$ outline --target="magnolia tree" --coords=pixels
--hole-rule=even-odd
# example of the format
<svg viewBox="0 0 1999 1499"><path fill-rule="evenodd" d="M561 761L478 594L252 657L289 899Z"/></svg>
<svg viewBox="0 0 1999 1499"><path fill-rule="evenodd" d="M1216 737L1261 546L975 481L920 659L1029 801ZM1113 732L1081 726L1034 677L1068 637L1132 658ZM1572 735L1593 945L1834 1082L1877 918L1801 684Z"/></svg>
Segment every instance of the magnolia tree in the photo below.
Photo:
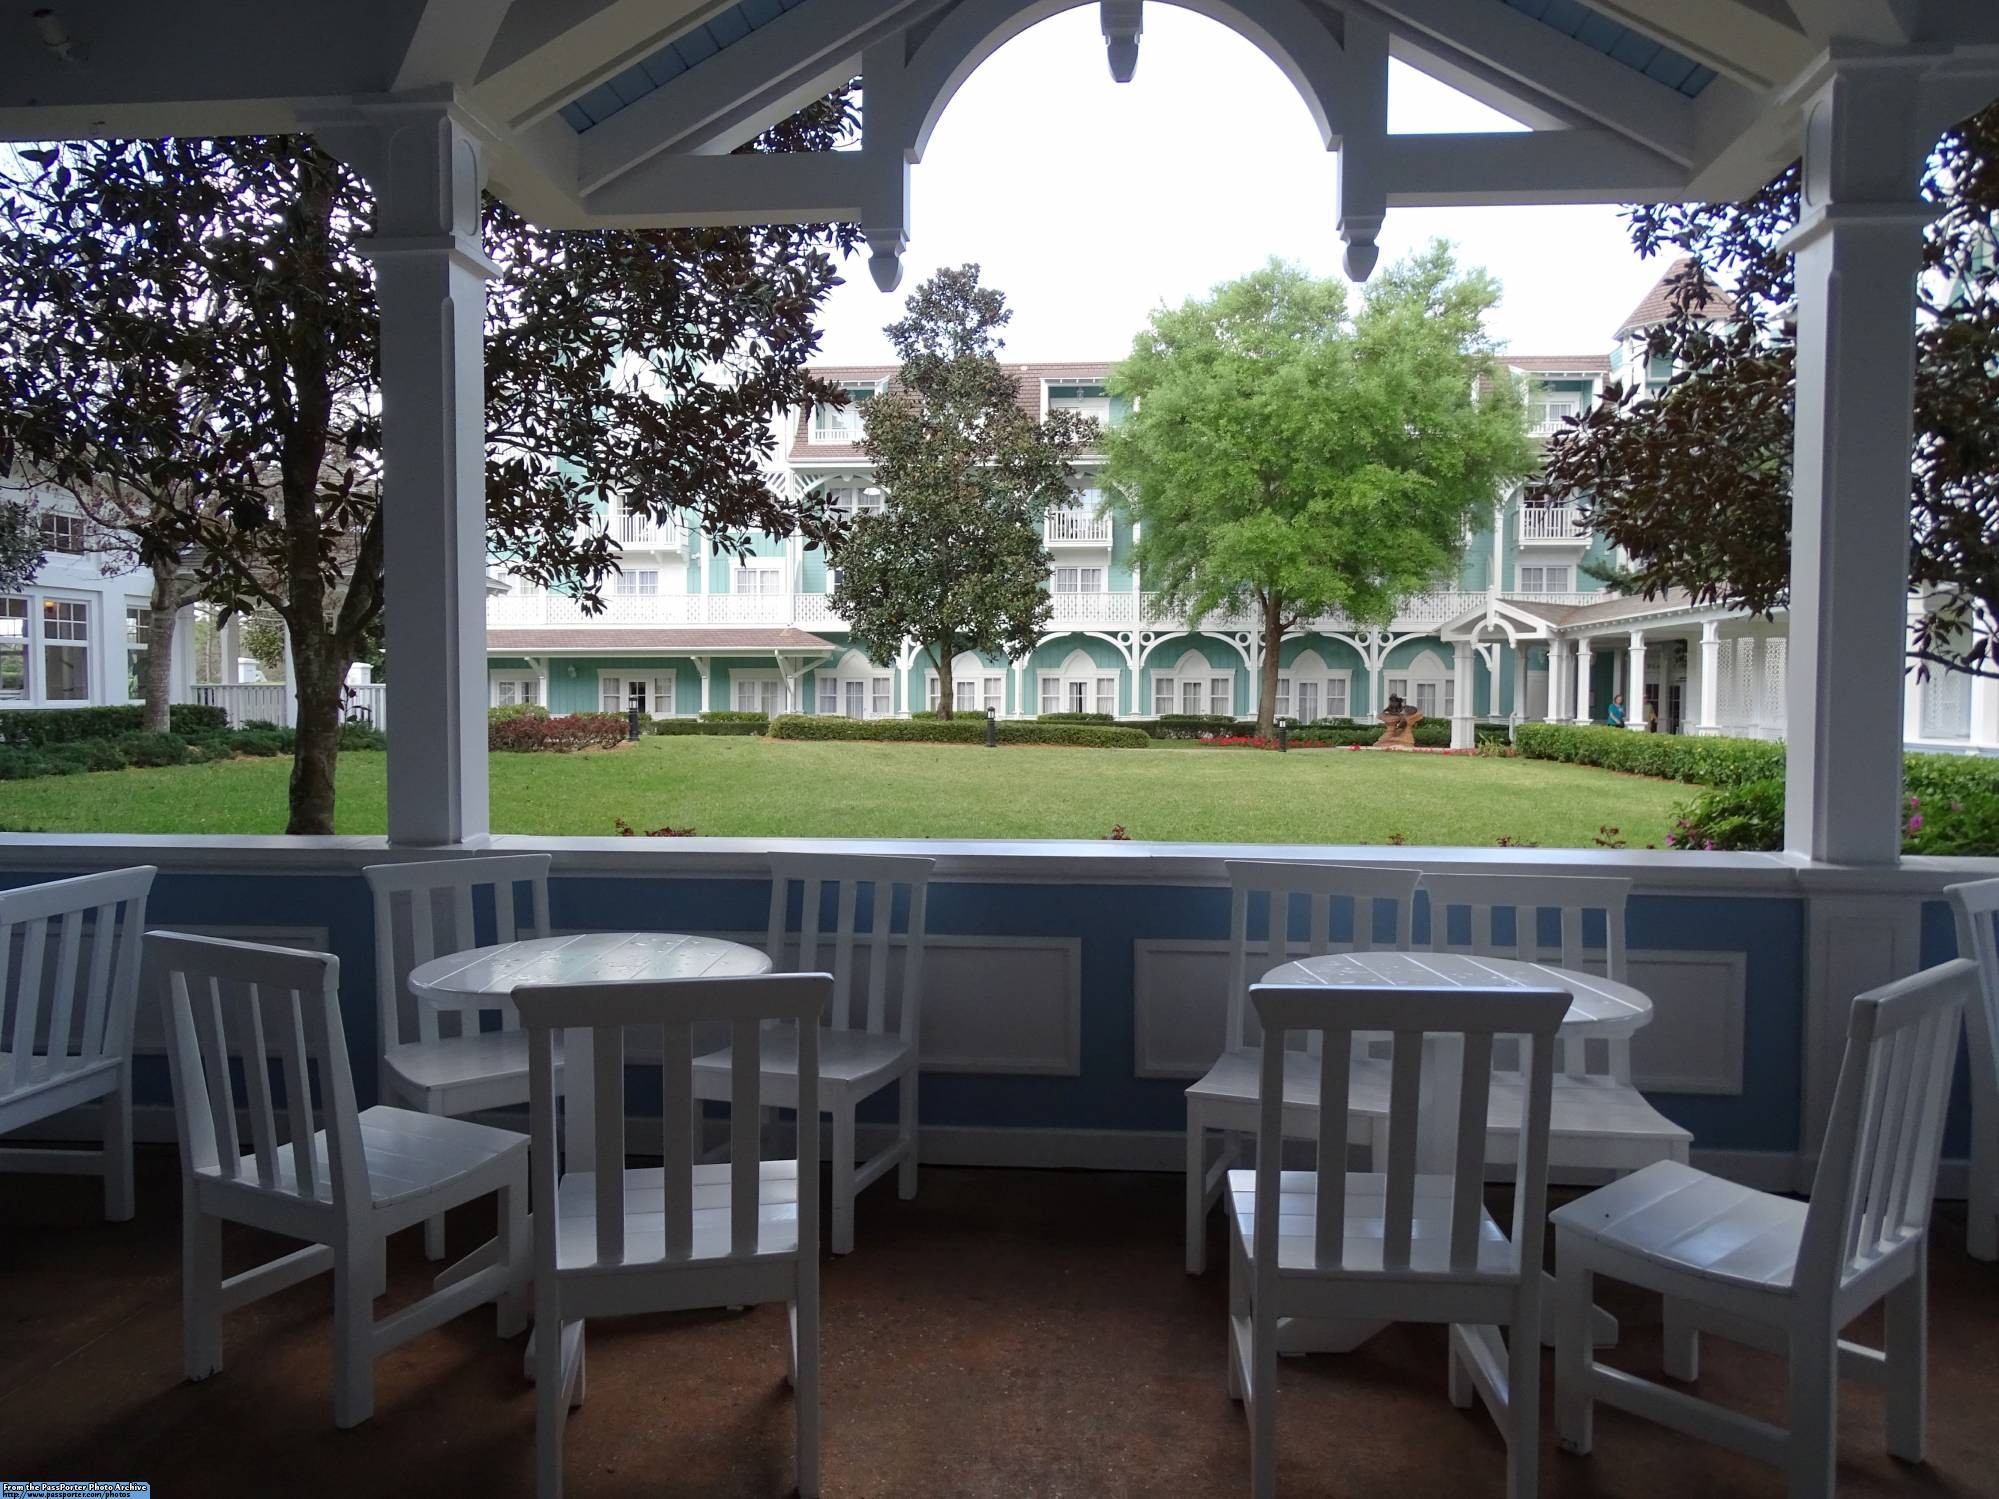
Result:
<svg viewBox="0 0 1999 1499"><path fill-rule="evenodd" d="M940 717L953 715L953 659L964 650L1025 656L1037 643L1053 608L1046 587L1050 563L1041 522L1047 507L1069 499L1072 460L1095 434L1096 423L1069 411L1038 419L1020 407L1018 380L999 364L1000 332L1011 316L1000 291L980 285L978 265L937 272L908 298L904 318L885 329L901 365L892 386L864 406L865 450L888 497L881 512L857 518L833 557L841 571L831 604L849 622L853 637L875 660L890 660L906 641L916 642L938 672Z"/></svg>
<svg viewBox="0 0 1999 1499"><path fill-rule="evenodd" d="M1533 466L1520 395L1498 371L1483 320L1498 298L1497 284L1482 271L1459 273L1448 246L1441 244L1381 272L1357 310L1344 285L1277 262L1175 309L1160 309L1110 378L1112 391L1134 403L1133 415L1109 432L1107 479L1127 497L1142 534L1132 559L1166 606L1197 620L1217 611L1253 613L1263 641L1257 732L1270 735L1285 632L1323 612L1386 626L1403 597L1429 588L1458 565L1469 523L1491 516L1496 497Z"/></svg>
<svg viewBox="0 0 1999 1499"><path fill-rule="evenodd" d="M1630 556L1629 584L1650 595L1681 587L1698 599L1767 614L1787 603L1789 589L1795 347L1793 265L1778 243L1799 216L1799 173L1795 165L1743 203L1645 206L1628 211L1632 240L1644 255L1672 247L1690 257L1672 285L1673 317L1650 334L1649 355L1671 359L1676 372L1656 398L1611 382L1601 403L1552 438L1536 500L1582 506L1596 529ZM1947 133L1927 162L1921 190L1935 217L1924 239L1915 345L1915 437L1910 466L1911 587L1939 599L1910 644L1916 660L1999 677L1999 410L1994 375L1999 359L1999 103ZM1735 315L1719 322L1708 313L1723 278L1732 285Z"/></svg>
<svg viewBox="0 0 1999 1499"><path fill-rule="evenodd" d="M129 522L146 561L179 569L192 595L229 613L274 612L290 637L299 718L288 831L332 832L335 770L347 668L367 650L383 609L378 315L371 269L359 249L372 224L373 196L359 176L304 136L80 143L25 150L0 175L0 468L16 454L73 492L115 489L142 501ZM574 590L593 608L618 552L603 511L611 496L655 519L684 506L727 548L755 529L832 536L833 524L775 494L760 471L775 442L769 414L827 394L803 369L817 348L816 313L855 234L850 226L796 225L745 231L545 232L488 199L484 247L501 269L487 297L488 520L492 553L517 574ZM834 95L767 134L754 149L830 150L854 124L845 95Z"/></svg>

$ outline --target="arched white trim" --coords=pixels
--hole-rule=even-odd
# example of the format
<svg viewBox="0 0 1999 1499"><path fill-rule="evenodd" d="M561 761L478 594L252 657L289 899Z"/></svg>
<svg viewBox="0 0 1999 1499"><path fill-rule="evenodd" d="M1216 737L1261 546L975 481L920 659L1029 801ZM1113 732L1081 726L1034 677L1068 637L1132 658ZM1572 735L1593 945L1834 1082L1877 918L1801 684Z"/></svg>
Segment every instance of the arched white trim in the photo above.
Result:
<svg viewBox="0 0 1999 1499"><path fill-rule="evenodd" d="M1041 667L1034 674L1034 708L1036 712L1083 712L1116 714L1120 712L1128 658L1120 646L1118 664L1110 667L1099 663L1079 646L1070 651L1056 667Z"/></svg>

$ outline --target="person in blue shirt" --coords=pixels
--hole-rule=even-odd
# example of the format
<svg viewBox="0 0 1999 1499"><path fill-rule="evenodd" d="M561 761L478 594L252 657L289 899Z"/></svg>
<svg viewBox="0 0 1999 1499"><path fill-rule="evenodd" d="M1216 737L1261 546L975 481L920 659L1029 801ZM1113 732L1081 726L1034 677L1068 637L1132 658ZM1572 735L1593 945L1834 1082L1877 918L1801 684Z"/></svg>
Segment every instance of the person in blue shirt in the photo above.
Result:
<svg viewBox="0 0 1999 1499"><path fill-rule="evenodd" d="M1610 727L1617 728L1622 728L1626 726L1626 712L1622 694L1615 694L1607 712L1607 722Z"/></svg>

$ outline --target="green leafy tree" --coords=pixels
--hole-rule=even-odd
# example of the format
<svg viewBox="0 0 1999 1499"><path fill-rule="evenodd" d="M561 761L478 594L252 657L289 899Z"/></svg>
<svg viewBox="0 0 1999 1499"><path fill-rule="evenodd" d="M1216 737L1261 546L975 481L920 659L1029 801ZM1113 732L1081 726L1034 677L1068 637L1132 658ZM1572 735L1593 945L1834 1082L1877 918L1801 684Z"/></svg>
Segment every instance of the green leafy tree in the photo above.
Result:
<svg viewBox="0 0 1999 1499"><path fill-rule="evenodd" d="M0 468L17 454L71 492L118 486L149 501L132 525L148 563L186 562L194 597L230 612L280 617L290 640L299 707L288 831L330 834L346 669L378 640L383 600L378 312L371 269L358 247L373 225L373 197L364 180L305 136L80 143L23 149L0 173ZM612 497L657 519L685 506L724 547L758 529L828 536L832 523L773 494L758 463L774 446L769 414L828 394L804 369L817 348L816 311L837 278L832 253L854 243L851 226L793 225L746 231L544 232L489 198L483 218L484 247L503 272L487 289L488 518L490 551L518 574L571 588L593 607L619 553L601 506ZM852 131L844 93L815 104L753 145L760 150L829 149Z"/></svg>
<svg viewBox="0 0 1999 1499"><path fill-rule="evenodd" d="M833 555L841 571L832 606L850 622L853 637L875 660L890 660L906 640L916 642L938 672L941 717L953 714L952 662L964 650L1024 655L1035 647L1053 608L1046 587L1051 558L1042 543L1042 518L1048 506L1068 500L1073 457L1096 435L1095 422L1066 411L1038 420L1019 404L1018 381L997 360L1010 312L1000 291L980 285L978 265L939 271L908 298L904 318L885 329L901 365L890 389L864 407L865 449L888 496L883 511L858 518Z"/></svg>
<svg viewBox="0 0 1999 1499"><path fill-rule="evenodd" d="M1689 257L1671 283L1672 317L1650 333L1648 355L1672 360L1675 374L1655 398L1613 381L1601 403L1552 438L1535 500L1583 507L1595 528L1631 556L1633 586L1650 596L1681 587L1700 600L1767 614L1788 603L1796 337L1792 259L1778 244L1799 217L1799 169L1795 164L1741 203L1648 205L1627 211L1633 244L1645 256L1670 248ZM1909 649L1916 660L1999 677L1999 402L1993 398L1999 362L1999 103L1948 131L1926 163L1921 193L1935 215L1924 241L1915 344L1915 409L1909 504L1911 588L1941 597L1942 607L1925 616ZM1724 281L1733 295L1733 316L1719 322L1709 312Z"/></svg>
<svg viewBox="0 0 1999 1499"><path fill-rule="evenodd" d="M1215 611L1252 611L1260 623L1262 652L1258 732L1271 733L1282 639L1301 621L1329 611L1385 626L1404 597L1434 586L1458 564L1468 523L1490 514L1501 489L1530 471L1533 461L1519 392L1498 370L1483 320L1498 297L1497 285L1482 270L1461 273L1443 243L1383 271L1356 312L1343 285L1276 262L1175 309L1159 309L1110 378L1111 390L1134 403L1133 415L1109 432L1107 479L1127 498L1142 535L1133 559L1166 607L1198 619Z"/></svg>
<svg viewBox="0 0 1999 1499"><path fill-rule="evenodd" d="M31 504L0 496L0 589L18 589L33 580L45 558L36 517Z"/></svg>

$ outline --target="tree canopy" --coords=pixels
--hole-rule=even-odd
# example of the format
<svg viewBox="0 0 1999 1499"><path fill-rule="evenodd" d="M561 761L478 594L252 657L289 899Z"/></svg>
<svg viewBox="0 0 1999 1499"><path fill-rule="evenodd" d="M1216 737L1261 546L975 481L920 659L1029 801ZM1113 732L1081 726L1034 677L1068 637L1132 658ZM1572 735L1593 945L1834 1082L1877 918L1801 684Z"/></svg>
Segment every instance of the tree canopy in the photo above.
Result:
<svg viewBox="0 0 1999 1499"><path fill-rule="evenodd" d="M1166 606L1197 619L1216 612L1253 612L1260 620L1263 657L1258 730L1270 733L1282 638L1301 621L1329 612L1385 626L1402 598L1434 586L1457 566L1469 523L1489 515L1502 489L1533 466L1520 394L1498 369L1484 320L1499 291L1484 271L1461 272L1442 242L1382 271L1357 310L1344 285L1275 261L1178 308L1158 310L1109 381L1136 409L1109 433L1107 481L1127 498L1141 535L1132 560Z"/></svg>
<svg viewBox="0 0 1999 1499"><path fill-rule="evenodd" d="M382 612L379 320L371 268L358 247L373 225L373 195L358 175L305 136L76 143L24 150L0 179L0 466L16 454L73 491L116 484L153 502L135 526L145 558L186 571L195 595L231 612L274 611L291 637L300 709L289 830L332 832L334 769L346 668L366 651ZM816 511L802 516L765 484L760 463L774 448L771 413L824 393L803 368L817 348L816 309L838 279L831 252L852 247L852 226L796 225L741 231L545 232L489 198L483 217L484 247L502 270L487 292L488 525L492 555L531 580L568 586L592 604L618 553L601 506L612 497L656 517L685 506L727 547L752 529L825 531ZM814 105L755 144L757 150L829 149L852 129L844 93Z"/></svg>
<svg viewBox="0 0 1999 1499"><path fill-rule="evenodd" d="M1793 267L1777 243L1799 217L1799 170L1795 164L1742 203L1648 205L1626 211L1633 243L1645 256L1673 248L1689 258L1672 283L1673 316L1650 332L1648 354L1673 361L1674 375L1656 398L1614 381L1601 402L1553 437L1535 499L1583 507L1595 529L1631 555L1631 584L1649 596L1680 587L1697 599L1766 614L1786 604L1789 592L1795 348ZM1936 214L1923 244L1915 340L1915 435L1910 464L1911 587L1941 599L1910 647L1915 658L1999 676L1992 638L1999 625L1999 409L1993 375L1999 362L1999 103L1945 134L1928 161L1920 190ZM1720 323L1705 312L1723 284L1733 294L1735 314Z"/></svg>
<svg viewBox="0 0 1999 1499"><path fill-rule="evenodd" d="M952 662L964 650L1023 656L1036 646L1052 608L1046 587L1051 559L1042 542L1042 518L1048 506L1068 501L1073 458L1096 433L1093 420L1060 410L1040 420L1020 406L1018 379L998 362L1009 312L1000 291L980 284L977 264L940 271L909 296L904 317L885 330L901 364L890 387L864 405L865 450L887 499L881 512L859 516L833 555L840 572L832 607L849 621L853 637L876 660L890 660L906 640L918 643L939 674L941 716L952 715Z"/></svg>

